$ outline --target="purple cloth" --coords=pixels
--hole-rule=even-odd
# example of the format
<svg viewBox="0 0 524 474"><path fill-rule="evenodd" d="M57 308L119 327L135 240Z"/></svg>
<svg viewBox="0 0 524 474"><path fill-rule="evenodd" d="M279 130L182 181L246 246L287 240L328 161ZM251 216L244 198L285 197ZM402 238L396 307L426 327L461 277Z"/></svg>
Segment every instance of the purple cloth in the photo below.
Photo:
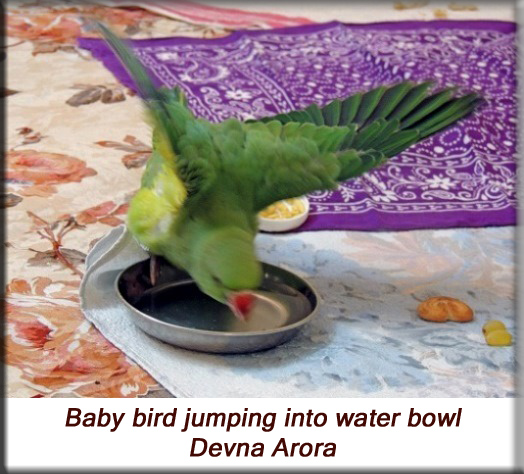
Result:
<svg viewBox="0 0 524 474"><path fill-rule="evenodd" d="M393 84L406 79L414 81L435 80L438 86L457 85L461 93L479 91L487 103L466 120L412 147L390 160L388 164L361 177L341 184L337 190L310 194L311 215L301 230L343 229L348 230L385 230L512 225L516 222L515 159L517 137L516 63L515 23L492 21L432 21L364 24L344 24L337 22L271 30L238 31L227 37L209 40L177 37L132 41L135 52L159 84L181 87L187 95L189 105L197 115L216 122L231 117L242 119L255 118L304 107L313 102L320 104L383 84ZM80 46L89 50L127 86L134 87L127 73L102 40L79 38Z"/></svg>

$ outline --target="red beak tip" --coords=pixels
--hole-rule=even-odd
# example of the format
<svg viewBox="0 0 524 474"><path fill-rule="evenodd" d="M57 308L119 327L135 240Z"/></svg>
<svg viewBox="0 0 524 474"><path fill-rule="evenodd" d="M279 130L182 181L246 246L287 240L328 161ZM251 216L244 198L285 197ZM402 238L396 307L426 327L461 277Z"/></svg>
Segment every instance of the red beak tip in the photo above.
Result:
<svg viewBox="0 0 524 474"><path fill-rule="evenodd" d="M242 321L247 321L255 299L253 294L244 292L245 293L236 293L231 296L229 303L236 317Z"/></svg>

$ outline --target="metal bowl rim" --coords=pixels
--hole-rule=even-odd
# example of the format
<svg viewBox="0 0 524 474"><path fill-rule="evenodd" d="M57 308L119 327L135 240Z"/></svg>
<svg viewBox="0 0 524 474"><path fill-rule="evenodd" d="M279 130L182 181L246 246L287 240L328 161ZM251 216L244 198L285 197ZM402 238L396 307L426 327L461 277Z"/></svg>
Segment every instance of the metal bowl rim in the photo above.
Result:
<svg viewBox="0 0 524 474"><path fill-rule="evenodd" d="M318 310L319 296L315 288L303 278L288 270L265 262L260 262L264 265L268 267L286 271L303 282L313 294L316 300L316 304L309 314L295 323L277 328L268 330L241 332L231 332L215 331L204 329L199 329L168 323L153 317L139 310L126 300L119 290L118 284L125 271L140 262L135 263L121 270L115 280L114 287L116 293L118 297L132 312L153 323L173 329L174 328L192 333L199 334L203 336L221 336L226 337L241 338L257 336L264 336L276 334L284 332L298 328L306 323L315 316Z"/></svg>

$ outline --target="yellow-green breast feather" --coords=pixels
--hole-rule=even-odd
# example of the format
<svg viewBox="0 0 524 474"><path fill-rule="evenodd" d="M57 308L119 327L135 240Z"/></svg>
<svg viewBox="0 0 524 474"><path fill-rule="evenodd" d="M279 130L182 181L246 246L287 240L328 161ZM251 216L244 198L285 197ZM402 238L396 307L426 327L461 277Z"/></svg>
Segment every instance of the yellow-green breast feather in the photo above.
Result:
<svg viewBox="0 0 524 474"><path fill-rule="evenodd" d="M176 157L159 133L154 133L153 142L153 153L148 163L142 179L142 187L132 199L128 215L128 225L131 231L138 239L144 245L154 252L159 252L161 246L168 235L187 196L187 189L176 170Z"/></svg>

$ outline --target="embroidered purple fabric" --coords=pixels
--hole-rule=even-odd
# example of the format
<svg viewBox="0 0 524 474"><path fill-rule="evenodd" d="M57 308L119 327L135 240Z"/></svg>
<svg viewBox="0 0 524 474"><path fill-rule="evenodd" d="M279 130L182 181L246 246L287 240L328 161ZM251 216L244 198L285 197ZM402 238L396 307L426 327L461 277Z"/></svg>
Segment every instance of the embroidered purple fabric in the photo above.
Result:
<svg viewBox="0 0 524 474"><path fill-rule="evenodd" d="M304 107L313 102L320 104L383 84L393 84L406 79L414 81L434 80L438 86L458 86L458 92L478 91L485 99L485 104L470 117L394 157L386 165L359 178L342 183L336 191L317 192L310 195L311 215L300 230L400 230L426 228L472 227L516 224L516 142L517 138L516 59L516 27L514 23L494 21L405 22L364 24L344 24L336 22L272 30L238 31L227 37L212 40L176 37L132 41L133 49L158 84L182 87L188 98L188 104L197 115L216 122L232 117L250 119ZM133 88L133 83L115 56L100 39L79 38L80 46L89 50L124 84Z"/></svg>

